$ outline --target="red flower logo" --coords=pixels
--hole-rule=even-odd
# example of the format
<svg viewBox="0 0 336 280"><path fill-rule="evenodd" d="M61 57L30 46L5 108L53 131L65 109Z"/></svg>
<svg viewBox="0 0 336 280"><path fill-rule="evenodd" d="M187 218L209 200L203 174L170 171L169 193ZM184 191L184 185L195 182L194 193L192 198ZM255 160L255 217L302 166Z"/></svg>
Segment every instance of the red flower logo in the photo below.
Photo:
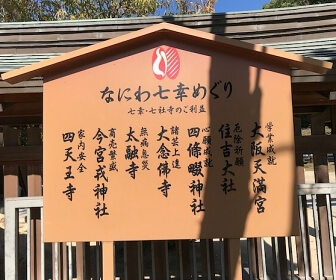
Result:
<svg viewBox="0 0 336 280"><path fill-rule="evenodd" d="M166 51L161 47L157 47L154 51L152 58L152 66L153 72L156 78L160 80L161 80L166 76L171 79L175 79L178 75L180 68L180 60L179 55L176 49L171 47L168 47Z"/></svg>

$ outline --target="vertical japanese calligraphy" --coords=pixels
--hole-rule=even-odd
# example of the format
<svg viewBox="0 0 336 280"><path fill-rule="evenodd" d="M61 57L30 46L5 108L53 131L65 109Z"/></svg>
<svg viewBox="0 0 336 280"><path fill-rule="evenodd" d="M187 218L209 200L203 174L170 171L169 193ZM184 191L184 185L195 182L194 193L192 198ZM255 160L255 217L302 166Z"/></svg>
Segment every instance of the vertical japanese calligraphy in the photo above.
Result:
<svg viewBox="0 0 336 280"><path fill-rule="evenodd" d="M259 214L265 212L266 195L268 190L267 183L268 171L277 165L275 136L272 132L274 125L271 120L262 126L257 122L251 122L249 126L244 128L251 135L243 137L243 126L237 122L220 124L215 135L210 134L210 127L190 127L182 131L178 125L167 127L161 125L150 130L146 126L137 130L130 126L124 138L124 158L128 163L125 171L135 182L139 173L151 171L153 165L157 171L157 175L160 180L160 184L157 188L165 198L169 198L169 193L174 190L174 185L168 179L182 169L191 175L191 179L187 186L191 195L190 209L193 215L206 211L206 205L202 200L205 182L206 169L214 167L212 151L221 155L221 160L215 162L220 165L221 174L221 182L218 186L226 196L233 192L239 191L239 185L236 181L236 176L246 164L245 154L250 153L253 165L252 175L252 190L255 195L254 203ZM108 214L105 202L105 196L108 191L109 174L118 173L117 163L119 159L117 155L123 154L118 149L116 134L117 128L110 128L105 134L100 128L96 128L96 132L92 139L97 145L93 152L97 163L95 170L94 177L97 183L93 190L94 195L97 199L97 204L94 209L97 218ZM72 164L80 162L77 169L78 175L87 169L83 163L86 158L85 152L84 129L78 129L78 152L74 154L72 145L65 147L63 162L70 162L65 168L64 182L68 182L66 189L62 191L71 202L76 188L71 182L75 177L72 171ZM71 132L62 133L64 143L74 143L75 133ZM155 136L155 155L150 156L148 150L151 146L149 138L150 133ZM180 162L181 153L187 155L188 160L184 167ZM187 140L186 149L181 149L179 136ZM214 136L218 138L220 147L213 147L212 142ZM246 141L250 141L250 151L244 151ZM156 166L150 161L153 156L157 158L158 162ZM108 166L106 156L110 158Z"/></svg>
<svg viewBox="0 0 336 280"><path fill-rule="evenodd" d="M107 193L109 188L107 184L108 184L108 176L106 173L107 167L105 163L105 154L107 150L103 145L105 144L108 137L99 127L92 139L96 141L96 147L94 150L94 154L96 158L97 165L95 169L95 173L94 177L96 180L96 184L93 190L94 195L97 199L96 204L93 209L95 214L98 219L103 216L109 215L108 208L105 202L105 196Z"/></svg>
<svg viewBox="0 0 336 280"><path fill-rule="evenodd" d="M66 229L57 235L63 240L74 240L78 234L81 241L98 240L136 240L253 237L263 235L274 236L292 233L290 219L294 210L293 140L289 70L226 54L219 51L173 45L179 56L179 70L176 76L167 75L160 79L153 75L152 55L158 49L168 53L169 46L160 46L150 43L153 47L125 55L112 55L61 77L56 77L45 84L45 120L48 124L43 135L45 143L44 161L46 205L45 212L52 223L47 225L47 236L49 240L54 239L57 225L66 224ZM167 57L167 66L159 63L155 73L168 71L169 62ZM91 227L84 234L78 231L87 222ZM265 229L264 225L276 220L277 224ZM277 80L282 86L277 88L270 81ZM54 213L55 209L61 213L62 219ZM62 108L62 115L55 109ZM195 62L203 67L195 68ZM161 63L165 56L161 53ZM67 100L61 104L60 99Z"/></svg>

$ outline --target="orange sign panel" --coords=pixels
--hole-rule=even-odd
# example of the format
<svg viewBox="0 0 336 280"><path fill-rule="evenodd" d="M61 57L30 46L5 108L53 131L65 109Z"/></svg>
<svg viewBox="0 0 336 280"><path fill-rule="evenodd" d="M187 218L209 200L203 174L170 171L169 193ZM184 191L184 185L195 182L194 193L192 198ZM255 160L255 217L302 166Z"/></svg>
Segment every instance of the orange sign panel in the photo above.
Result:
<svg viewBox="0 0 336 280"><path fill-rule="evenodd" d="M103 59L47 79L44 85L44 190L45 241L58 241L191 239L224 237L229 238L267 236L283 236L297 233L296 196L294 185L294 152L291 95L289 69L216 51L166 40Z"/></svg>

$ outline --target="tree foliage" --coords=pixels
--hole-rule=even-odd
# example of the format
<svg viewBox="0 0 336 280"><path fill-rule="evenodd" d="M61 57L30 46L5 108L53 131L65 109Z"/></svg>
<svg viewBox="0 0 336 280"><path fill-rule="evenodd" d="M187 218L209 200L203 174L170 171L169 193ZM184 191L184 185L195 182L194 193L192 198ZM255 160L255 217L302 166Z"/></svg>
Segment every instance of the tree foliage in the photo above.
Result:
<svg viewBox="0 0 336 280"><path fill-rule="evenodd" d="M39 21L67 20L78 19L91 19L116 18L136 16L161 15L187 14L200 13L209 13L214 12L214 5L217 0L0 0L0 22Z"/></svg>
<svg viewBox="0 0 336 280"><path fill-rule="evenodd" d="M328 0L271 0L270 3L267 3L263 5L263 9L280 8L291 7L302 6L311 5L328 3L332 3L336 2L336 1Z"/></svg>

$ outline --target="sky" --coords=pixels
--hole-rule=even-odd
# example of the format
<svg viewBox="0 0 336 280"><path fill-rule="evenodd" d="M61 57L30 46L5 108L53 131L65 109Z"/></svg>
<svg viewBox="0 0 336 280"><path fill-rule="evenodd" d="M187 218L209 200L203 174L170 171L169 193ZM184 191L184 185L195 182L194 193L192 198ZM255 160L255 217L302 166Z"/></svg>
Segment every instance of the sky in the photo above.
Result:
<svg viewBox="0 0 336 280"><path fill-rule="evenodd" d="M263 5L263 4L268 3L271 1L269 0L217 0L216 4L215 5L215 12L219 13L222 12L247 11L252 10L261 10Z"/></svg>

